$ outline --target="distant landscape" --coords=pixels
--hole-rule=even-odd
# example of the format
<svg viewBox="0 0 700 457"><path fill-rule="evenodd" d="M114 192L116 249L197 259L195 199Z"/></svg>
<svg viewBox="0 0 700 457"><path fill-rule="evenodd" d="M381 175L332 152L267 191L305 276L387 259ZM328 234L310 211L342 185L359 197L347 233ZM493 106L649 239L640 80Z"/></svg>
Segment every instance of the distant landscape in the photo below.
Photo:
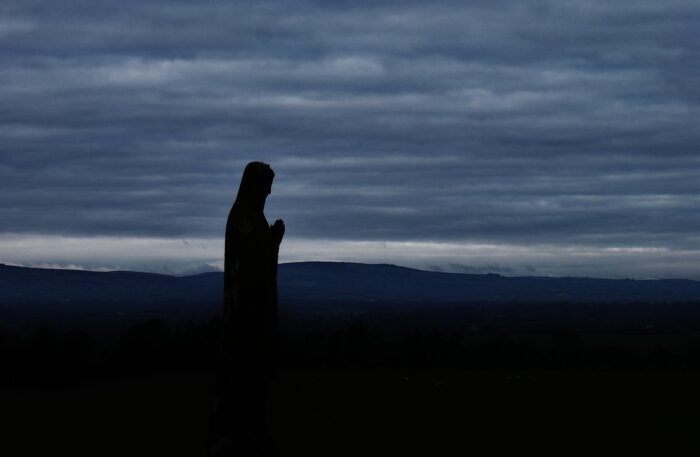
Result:
<svg viewBox="0 0 700 457"><path fill-rule="evenodd" d="M520 309L536 310L538 306L548 306L567 312L574 306L585 308L604 303L617 310L621 305L637 306L654 311L659 316L680 311L684 304L700 302L700 281L677 279L651 280L537 277L508 277L495 274L467 274L424 271L391 265L323 262L282 263L279 267L278 280L281 312L291 314L314 311L340 315L393 311L400 313L420 311L431 312L448 306L452 312L482 306L494 309L504 306L521 305ZM74 315L124 316L150 314L185 319L214 317L220 312L224 273L211 272L188 276L175 276L125 271L101 272L15 267L0 264L0 308L6 322L28 316L59 317Z"/></svg>
<svg viewBox="0 0 700 457"><path fill-rule="evenodd" d="M368 440L391 455L451 455L451 449L546 455L586 455L608 442L622 450L688 448L695 430L682 417L700 405L696 387L700 376L700 282L685 280L619 280L584 278L516 277L419 271L396 266L348 263L306 262L279 265L280 320L279 371L274 386L271 416L279 444L292 456L304 449L308 455L359 455L366 452ZM115 444L102 455L203 455L212 405L221 328L222 272L179 277L126 271L104 272L24 268L4 265L0 267L0 362L4 369L0 399L13 423L7 435L18 444L41 453L57 447L88 456L105 441ZM54 443L32 441L33 430L42 430ZM65 423L61 411L72 410L71 420Z"/></svg>
<svg viewBox="0 0 700 457"><path fill-rule="evenodd" d="M342 367L366 368L384 366L466 368L517 367L531 369L560 368L689 369L700 365L700 282L687 280L622 280L581 278L507 277L494 274L468 274L429 272L390 265L318 262L280 264L279 273L281 361L291 366ZM222 272L181 277L124 271L97 272L0 266L0 342L8 354L47 350L51 358L61 353L48 346L64 347L66 358L71 351L91 351L94 360L111 360L103 366L122 366L119 370L211 369L218 353L223 282ZM11 357L19 365L37 357Z"/></svg>

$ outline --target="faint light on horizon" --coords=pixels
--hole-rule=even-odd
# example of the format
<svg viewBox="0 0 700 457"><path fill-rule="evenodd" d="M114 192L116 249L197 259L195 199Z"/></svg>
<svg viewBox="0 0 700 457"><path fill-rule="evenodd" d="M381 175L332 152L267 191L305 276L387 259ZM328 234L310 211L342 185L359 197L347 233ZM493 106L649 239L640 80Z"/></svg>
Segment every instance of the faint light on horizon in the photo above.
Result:
<svg viewBox="0 0 700 457"><path fill-rule="evenodd" d="M700 250L674 250L663 247L646 246L612 246L528 245L430 241L344 240L288 238L283 241L280 253L280 262L321 261L338 261L368 263L388 263L422 269L443 269L447 271L492 271L508 275L583 276L623 278L666 278L671 277L700 279ZM46 268L81 269L96 271L123 270L146 271L169 274L190 274L208 271L219 271L223 268L224 242L222 238L93 237L12 234L0 236L0 263Z"/></svg>

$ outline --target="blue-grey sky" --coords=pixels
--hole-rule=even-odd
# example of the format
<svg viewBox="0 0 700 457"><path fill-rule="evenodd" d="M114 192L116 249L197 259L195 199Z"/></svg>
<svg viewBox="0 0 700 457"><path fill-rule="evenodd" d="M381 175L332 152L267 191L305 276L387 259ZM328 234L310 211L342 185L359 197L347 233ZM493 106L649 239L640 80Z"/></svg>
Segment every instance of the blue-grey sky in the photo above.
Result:
<svg viewBox="0 0 700 457"><path fill-rule="evenodd" d="M4 0L0 14L0 262L90 269L119 268L181 273L215 268L221 264L225 220L246 161L262 160L271 164L277 175L266 213L270 221L282 217L288 227L281 260L339 260L393 263L452 271L643 278L700 277L700 5L697 0L453 1L410 2L382 1L60 1Z"/></svg>

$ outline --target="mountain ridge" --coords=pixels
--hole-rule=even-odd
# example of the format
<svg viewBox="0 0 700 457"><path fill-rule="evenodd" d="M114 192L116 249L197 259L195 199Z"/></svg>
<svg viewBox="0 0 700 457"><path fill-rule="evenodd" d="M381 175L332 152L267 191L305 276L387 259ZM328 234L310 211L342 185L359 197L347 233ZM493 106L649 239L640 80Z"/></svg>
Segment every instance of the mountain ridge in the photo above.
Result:
<svg viewBox="0 0 700 457"><path fill-rule="evenodd" d="M667 279L651 280L524 276L510 277L495 274L451 273L420 270L388 264L367 264L348 262L295 262L280 264L278 276L280 307L291 307L306 304L342 303L369 306L376 304L413 305L473 303L624 303L629 302L646 303L700 302L700 282L686 279ZM19 267L0 264L0 304L5 308L30 308L59 310L106 310L114 308L123 311L148 309L165 310L175 307L211 313L220 310L224 275L220 272L201 273L189 276L172 276L163 274L126 271L103 272Z"/></svg>

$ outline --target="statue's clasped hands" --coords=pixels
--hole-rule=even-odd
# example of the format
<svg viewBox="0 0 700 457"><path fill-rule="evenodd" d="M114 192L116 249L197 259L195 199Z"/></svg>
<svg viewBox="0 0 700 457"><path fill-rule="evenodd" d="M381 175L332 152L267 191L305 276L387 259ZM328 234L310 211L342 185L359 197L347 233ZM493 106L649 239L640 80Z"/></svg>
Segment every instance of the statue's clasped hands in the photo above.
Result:
<svg viewBox="0 0 700 457"><path fill-rule="evenodd" d="M278 246L281 242L285 232L285 227L284 223L282 219L277 219L274 224L270 226L273 242Z"/></svg>

